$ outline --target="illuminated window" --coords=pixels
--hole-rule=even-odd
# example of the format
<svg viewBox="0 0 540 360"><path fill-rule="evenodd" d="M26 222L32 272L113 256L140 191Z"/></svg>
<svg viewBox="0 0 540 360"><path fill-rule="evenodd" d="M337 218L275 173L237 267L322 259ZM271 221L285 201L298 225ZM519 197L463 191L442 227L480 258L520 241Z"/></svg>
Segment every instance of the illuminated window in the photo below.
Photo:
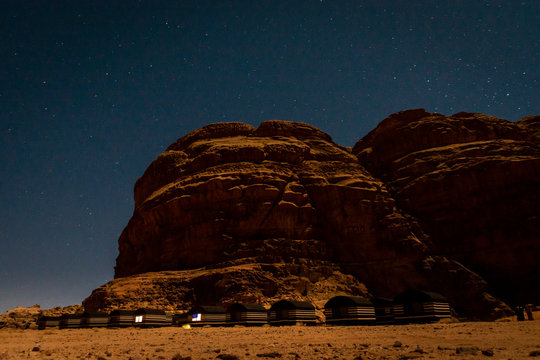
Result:
<svg viewBox="0 0 540 360"><path fill-rule="evenodd" d="M192 321L201 321L202 315L203 314L193 314L192 317Z"/></svg>
<svg viewBox="0 0 540 360"><path fill-rule="evenodd" d="M143 319L143 316L141 315L137 316L135 318L135 323L142 323Z"/></svg>

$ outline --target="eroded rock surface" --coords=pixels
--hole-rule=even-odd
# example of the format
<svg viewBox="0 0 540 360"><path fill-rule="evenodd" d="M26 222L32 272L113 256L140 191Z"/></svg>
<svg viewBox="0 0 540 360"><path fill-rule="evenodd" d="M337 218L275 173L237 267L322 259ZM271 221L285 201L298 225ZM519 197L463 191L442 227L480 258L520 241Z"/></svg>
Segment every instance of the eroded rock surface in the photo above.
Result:
<svg viewBox="0 0 540 360"><path fill-rule="evenodd" d="M463 113L447 116L418 109L392 114L355 145L353 152L372 173L383 180L396 200L399 208L417 218L423 230L431 236L433 253L457 260L486 279L496 294L513 303L540 301L540 288L536 285L540 271L540 159L540 116L529 116L516 123L481 114Z"/></svg>
<svg viewBox="0 0 540 360"><path fill-rule="evenodd" d="M263 302L285 297L300 298L312 301L323 301L338 293L347 293L391 297L410 287L438 291L447 296L455 310L462 315L490 318L510 313L509 308L491 294L488 286L482 278L443 253L433 251L429 234L408 211L400 209L386 185L367 170L350 150L334 143L330 136L307 124L278 121L265 121L257 128L241 123L212 124L190 133L174 143L151 164L135 185L135 208L133 216L119 239L119 251L114 280L96 290L83 304L92 310L145 305L184 307L186 303L219 302L256 299ZM377 176L389 179L382 169L371 165L386 161L393 155L384 154L373 160L369 148L356 145L355 152ZM412 144L392 145L391 151L407 152ZM470 139L465 131L462 138Z"/></svg>
<svg viewBox="0 0 540 360"><path fill-rule="evenodd" d="M239 301L244 302L257 302L268 305L282 298L292 298L312 301L322 308L326 300L335 294L346 293L369 297L369 291L354 276L341 273L339 267L329 262L319 261L300 260L293 263L260 264L251 263L213 268L206 267L192 270L149 272L116 279L96 289L84 303L85 309L96 310L108 310L120 308L137 309L143 307L159 308L175 311L187 310L196 303L207 304L221 303L225 305Z"/></svg>

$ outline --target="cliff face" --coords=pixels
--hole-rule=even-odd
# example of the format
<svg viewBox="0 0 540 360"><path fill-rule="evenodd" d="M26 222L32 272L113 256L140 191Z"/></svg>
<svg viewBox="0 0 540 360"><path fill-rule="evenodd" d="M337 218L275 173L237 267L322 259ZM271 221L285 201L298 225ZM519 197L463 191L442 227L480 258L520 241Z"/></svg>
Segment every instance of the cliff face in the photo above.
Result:
<svg viewBox="0 0 540 360"><path fill-rule="evenodd" d="M540 117L527 117L516 123L480 114L460 113L448 117L419 110L409 110L390 116L355 145L353 152L370 171L385 182L400 208L418 219L422 228L431 236L433 253L455 259L485 278L498 296L513 302L540 300L540 289L534 285L540 272L540 225L540 150L538 132Z"/></svg>
<svg viewBox="0 0 540 360"><path fill-rule="evenodd" d="M523 126L480 115L461 114L446 122L445 117L414 110L389 117L356 145L353 152L334 143L330 136L307 124L278 121L265 121L257 128L241 123L212 124L190 133L174 143L151 164L135 185L135 211L119 240L119 253L113 281L97 289L84 303L87 308L97 309L129 304L132 298L146 299L156 305L172 307L195 301L224 302L255 297L263 300L286 296L316 301L326 299L339 292L391 297L410 287L429 289L445 294L459 314L487 318L508 313L506 305L491 295L487 282L454 259L456 252L446 248L462 248L471 243L442 240L437 219L452 216L453 221L466 221L444 196L447 185L440 185L440 190L413 191L404 196L408 177L398 172L408 166L392 164L410 154L421 152L423 167L434 162L424 153L435 147L448 147L447 152L438 154L448 168L450 159L465 157L472 163L482 163L480 154L486 151L517 159L506 170L536 165L522 155L535 149L534 118L525 121ZM412 123L418 119L426 119L420 133L399 124ZM418 210L443 200L446 207L437 212L430 208L423 212ZM478 119L473 127L464 127L460 124L470 117ZM539 227L532 220L526 220L532 234ZM200 272L211 274L211 281L200 281ZM358 283L344 291L349 283L350 273ZM404 201L413 196L418 209ZM514 142L505 151L500 147L510 140ZM402 132L393 139L390 135L403 128ZM173 299L165 294L183 293ZM473 149L463 146L477 142ZM119 289L139 289L136 293ZM327 274L321 277L308 274Z"/></svg>
<svg viewBox="0 0 540 360"><path fill-rule="evenodd" d="M394 201L380 181L372 177L349 151L333 143L328 135L308 125L278 121L266 121L256 129L244 124L213 124L189 134L171 145L148 169L135 186L135 213L119 240L120 253L117 260L116 278L151 271L190 268L225 262L267 262L292 261L297 258L334 259L347 263L386 261L400 257L408 261L423 257L426 248L412 231L413 224L395 209Z"/></svg>

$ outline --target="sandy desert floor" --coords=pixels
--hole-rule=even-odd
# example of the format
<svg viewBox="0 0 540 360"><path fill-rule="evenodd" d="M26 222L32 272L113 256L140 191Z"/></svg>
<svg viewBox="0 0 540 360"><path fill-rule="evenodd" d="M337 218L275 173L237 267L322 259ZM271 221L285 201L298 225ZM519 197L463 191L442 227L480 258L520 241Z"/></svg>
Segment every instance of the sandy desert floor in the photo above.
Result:
<svg viewBox="0 0 540 360"><path fill-rule="evenodd" d="M476 322L416 325L335 327L317 326L202 328L185 329L176 327L153 329L103 329L35 330L0 330L0 360L13 359L159 359L175 360L182 359L320 359L478 359L482 358L503 359L531 359L540 355L540 320L520 322Z"/></svg>

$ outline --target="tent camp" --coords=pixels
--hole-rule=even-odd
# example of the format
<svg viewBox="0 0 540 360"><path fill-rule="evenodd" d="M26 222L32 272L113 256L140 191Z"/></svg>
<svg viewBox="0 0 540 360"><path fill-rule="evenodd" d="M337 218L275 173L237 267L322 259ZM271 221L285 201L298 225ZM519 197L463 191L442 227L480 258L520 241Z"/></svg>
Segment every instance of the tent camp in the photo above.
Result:
<svg viewBox="0 0 540 360"><path fill-rule="evenodd" d="M200 305L192 308L188 313L191 320L191 326L201 326L208 325L217 326L226 324L226 316L225 309L220 306L216 306Z"/></svg>
<svg viewBox="0 0 540 360"><path fill-rule="evenodd" d="M393 324L394 322L393 299L376 297L371 299L371 301L375 308L376 324L381 325Z"/></svg>
<svg viewBox="0 0 540 360"><path fill-rule="evenodd" d="M82 313L81 320L81 327L85 328L102 327L106 327L108 324L108 314L104 312L87 312L89 311Z"/></svg>
<svg viewBox="0 0 540 360"><path fill-rule="evenodd" d="M376 319L375 314L375 309L371 301L359 296L335 296L326 303L324 311L326 319L326 324L333 325L369 325L374 324Z"/></svg>
<svg viewBox="0 0 540 360"><path fill-rule="evenodd" d="M38 329L41 330L48 328L52 328L59 327L60 320L61 316L40 316L37 321Z"/></svg>
<svg viewBox="0 0 540 360"><path fill-rule="evenodd" d="M268 322L272 325L293 325L298 323L307 324L315 324L316 321L315 310L314 306L310 302L291 300L280 300L272 305L268 312Z"/></svg>
<svg viewBox="0 0 540 360"><path fill-rule="evenodd" d="M134 310L114 310L109 313L109 318L108 327L128 327L134 325Z"/></svg>
<svg viewBox="0 0 540 360"><path fill-rule="evenodd" d="M80 322L81 324L81 314L65 314L60 317L59 326L60 329L79 328L81 327Z"/></svg>
<svg viewBox="0 0 540 360"><path fill-rule="evenodd" d="M168 318L166 313L162 310L154 309L141 308L134 312L134 325L142 327L154 327L167 326L172 325L172 319Z"/></svg>
<svg viewBox="0 0 540 360"><path fill-rule="evenodd" d="M394 297L393 305L395 321L399 323L417 323L436 322L443 318L450 318L450 307L445 297L439 293L415 290L408 290Z"/></svg>
<svg viewBox="0 0 540 360"><path fill-rule="evenodd" d="M247 303L234 303L227 308L226 313L226 319L228 324L231 325L241 324L242 325L262 325L267 324L267 310L263 306L259 304Z"/></svg>

